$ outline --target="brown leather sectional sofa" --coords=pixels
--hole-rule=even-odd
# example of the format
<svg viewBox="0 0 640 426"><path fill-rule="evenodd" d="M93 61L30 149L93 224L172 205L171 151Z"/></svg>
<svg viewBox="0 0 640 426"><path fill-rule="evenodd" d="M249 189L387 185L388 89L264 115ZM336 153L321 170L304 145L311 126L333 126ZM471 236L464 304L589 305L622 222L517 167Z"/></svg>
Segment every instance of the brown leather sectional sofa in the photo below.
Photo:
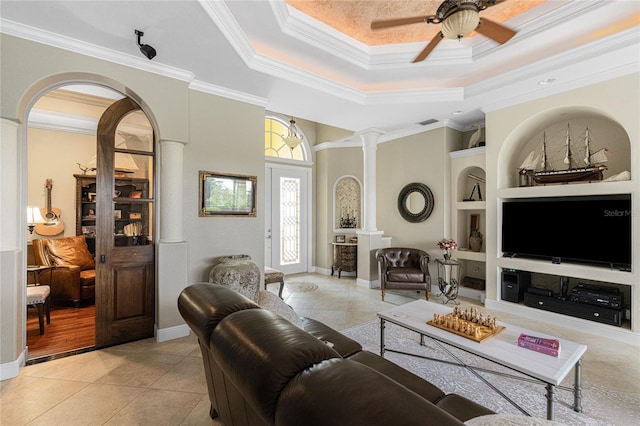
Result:
<svg viewBox="0 0 640 426"><path fill-rule="evenodd" d="M459 395L447 394L432 384L376 354L363 350L359 343L313 319L303 318L301 328L274 313L262 308L238 293L217 284L199 283L185 288L178 297L179 312L198 338L202 353L211 407L211 418L219 417L226 426L247 425L350 425L461 425L466 420L494 412Z"/></svg>

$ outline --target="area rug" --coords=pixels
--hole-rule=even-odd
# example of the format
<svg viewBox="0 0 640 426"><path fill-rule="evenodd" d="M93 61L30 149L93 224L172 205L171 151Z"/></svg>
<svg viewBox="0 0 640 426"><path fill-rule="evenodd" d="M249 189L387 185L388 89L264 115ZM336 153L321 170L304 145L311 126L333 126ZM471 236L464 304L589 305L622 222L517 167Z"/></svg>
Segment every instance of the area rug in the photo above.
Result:
<svg viewBox="0 0 640 426"><path fill-rule="evenodd" d="M286 280L285 287L288 291L298 293L310 292L314 291L318 289L318 285L314 283L307 282L287 281Z"/></svg>
<svg viewBox="0 0 640 426"><path fill-rule="evenodd" d="M583 413L578 413L569 408L573 402L573 392L556 388L556 401L554 405L554 420L568 425L608 425L625 426L640 423L640 398L636 395L618 392L589 384L583 382L582 395ZM523 414L465 368L388 352L385 357L417 375L424 378L440 388L446 393L458 393L500 414ZM542 419L546 419L546 407L545 388L543 384L531 383L489 373L479 372L482 376L521 406L532 416ZM418 334L387 322L385 326L385 343L386 347L440 359L452 359L434 343L425 338L425 346L420 346ZM378 320L345 330L344 334L361 343L364 349L379 354L380 336ZM462 351L450 348L454 354L468 364L513 374L512 371ZM573 382L573 371L563 381L562 386L571 386Z"/></svg>

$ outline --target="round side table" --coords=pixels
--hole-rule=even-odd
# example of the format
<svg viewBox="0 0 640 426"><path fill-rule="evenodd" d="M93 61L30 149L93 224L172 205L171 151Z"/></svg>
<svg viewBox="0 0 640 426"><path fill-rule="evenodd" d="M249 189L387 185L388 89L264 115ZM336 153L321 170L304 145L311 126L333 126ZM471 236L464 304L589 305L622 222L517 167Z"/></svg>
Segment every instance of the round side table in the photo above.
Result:
<svg viewBox="0 0 640 426"><path fill-rule="evenodd" d="M435 261L438 267L438 283L440 294L446 298L445 305L450 301L454 301L454 304L459 305L459 302L455 300L458 296L460 271L461 265L457 260L451 259L436 259Z"/></svg>

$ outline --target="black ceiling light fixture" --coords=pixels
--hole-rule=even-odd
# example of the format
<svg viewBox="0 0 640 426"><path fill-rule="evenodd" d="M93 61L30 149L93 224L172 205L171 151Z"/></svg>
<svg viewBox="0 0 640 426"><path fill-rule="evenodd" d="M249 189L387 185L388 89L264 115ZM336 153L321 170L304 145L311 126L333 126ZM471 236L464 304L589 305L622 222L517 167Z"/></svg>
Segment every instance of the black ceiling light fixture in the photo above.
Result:
<svg viewBox="0 0 640 426"><path fill-rule="evenodd" d="M138 30L134 30L136 35L137 35L137 43L140 49L140 50L149 60L153 59L156 55L156 50L151 46L146 44L142 44L141 41L141 37L144 36L144 32Z"/></svg>

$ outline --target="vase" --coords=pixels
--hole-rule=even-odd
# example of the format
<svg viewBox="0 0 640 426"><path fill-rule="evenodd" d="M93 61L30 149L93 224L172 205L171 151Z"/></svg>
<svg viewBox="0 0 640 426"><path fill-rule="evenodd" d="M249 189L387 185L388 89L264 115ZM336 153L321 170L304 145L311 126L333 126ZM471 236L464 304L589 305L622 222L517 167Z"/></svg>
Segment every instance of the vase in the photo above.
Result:
<svg viewBox="0 0 640 426"><path fill-rule="evenodd" d="M444 252L443 256L445 260L445 261L449 261L451 258L451 252L448 250Z"/></svg>
<svg viewBox="0 0 640 426"><path fill-rule="evenodd" d="M483 242L483 238L482 234L478 231L473 231L475 232L472 232L469 238L469 246L472 252L478 252L481 250Z"/></svg>
<svg viewBox="0 0 640 426"><path fill-rule="evenodd" d="M232 255L219 257L218 262L211 270L209 276L209 282L225 286L241 294L257 303L259 297L260 283L260 270L248 255Z"/></svg>

